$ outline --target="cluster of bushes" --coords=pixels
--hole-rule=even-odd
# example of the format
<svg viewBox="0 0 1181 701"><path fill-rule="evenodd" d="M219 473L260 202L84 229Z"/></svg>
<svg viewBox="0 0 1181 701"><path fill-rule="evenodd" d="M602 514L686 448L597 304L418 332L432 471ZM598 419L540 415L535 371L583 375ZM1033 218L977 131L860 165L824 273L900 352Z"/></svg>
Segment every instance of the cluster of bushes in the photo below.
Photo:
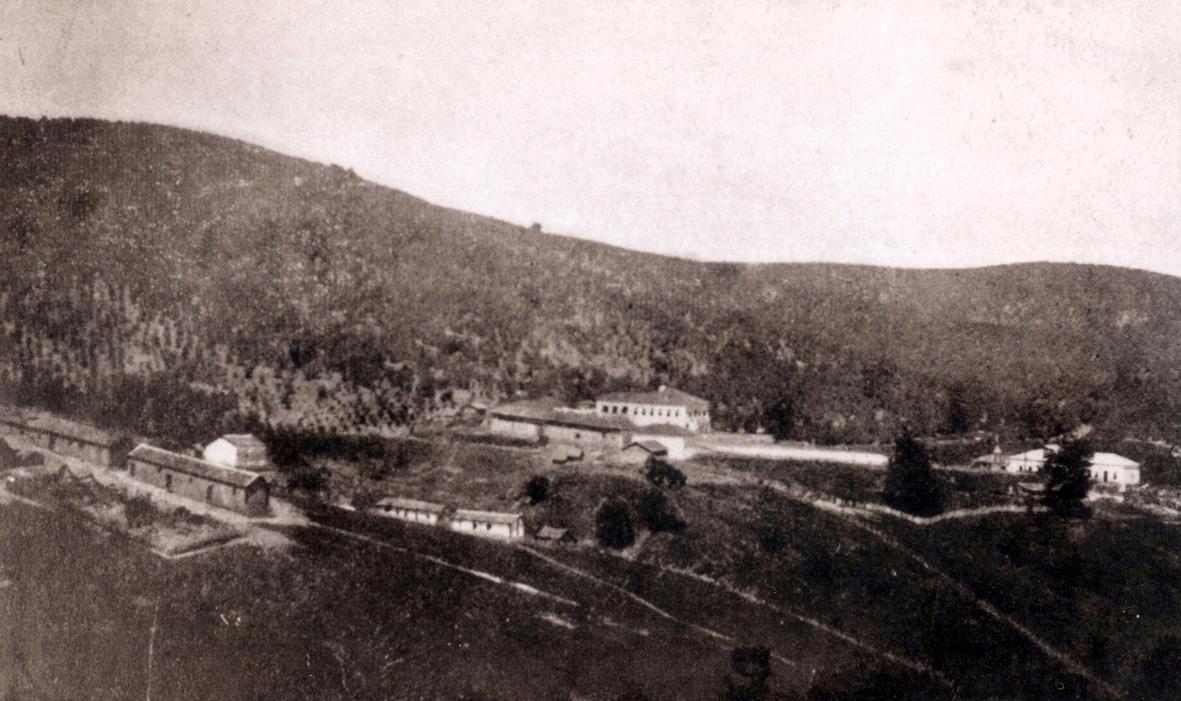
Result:
<svg viewBox="0 0 1181 701"><path fill-rule="evenodd" d="M630 546L636 539L636 521L651 533L683 531L687 525L681 518L663 490L667 488L673 490L679 489L685 485L686 479L682 472L666 462L653 457L648 460L646 474L652 487L640 495L634 509L626 500L619 498L610 499L601 505L595 514L595 532L597 541L604 547L618 550Z"/></svg>

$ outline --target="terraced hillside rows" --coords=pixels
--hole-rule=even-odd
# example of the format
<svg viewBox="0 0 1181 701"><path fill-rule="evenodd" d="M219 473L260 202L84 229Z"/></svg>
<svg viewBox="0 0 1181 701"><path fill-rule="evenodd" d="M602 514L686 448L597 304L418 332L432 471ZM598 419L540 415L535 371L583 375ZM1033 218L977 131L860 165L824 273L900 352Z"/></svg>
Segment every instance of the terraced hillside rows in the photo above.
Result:
<svg viewBox="0 0 1181 701"><path fill-rule="evenodd" d="M581 398L608 390L672 384L713 400L716 426L769 429L799 438L848 442L889 440L904 417L923 433L977 428L1040 436L1087 419L1116 435L1169 436L1181 397L1181 282L1173 277L1105 267L1037 264L954 271L887 270L853 266L716 264L664 258L543 233L484 217L443 209L333 167L306 162L219 137L158 126L79 120L0 119L0 248L7 270L0 283L0 376L19 398L187 442L186 428L210 433L237 414L324 431L389 429L406 425L473 396L493 401L519 392ZM174 404L188 407L183 420L170 421Z"/></svg>

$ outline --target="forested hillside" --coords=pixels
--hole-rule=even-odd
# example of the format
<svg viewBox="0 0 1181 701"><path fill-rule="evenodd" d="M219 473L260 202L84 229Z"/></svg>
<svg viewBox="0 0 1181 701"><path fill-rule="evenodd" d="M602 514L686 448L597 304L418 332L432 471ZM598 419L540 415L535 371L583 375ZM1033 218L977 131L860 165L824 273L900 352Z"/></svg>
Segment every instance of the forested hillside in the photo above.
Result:
<svg viewBox="0 0 1181 701"><path fill-rule="evenodd" d="M0 278L0 381L18 400L164 432L231 423L241 414L273 423L334 431L406 426L449 404L454 389L493 401L519 393L583 398L606 390L672 384L713 400L717 425L727 428L775 427L799 438L853 443L888 438L905 418L925 432L961 432L976 428L1039 436L1086 419L1116 434L1171 437L1181 395L1181 279L1133 270L1091 266L1034 264L956 271L924 271L813 264L742 265L705 263L654 256L546 233L435 206L342 169L303 161L216 136L153 125L2 118L0 127L0 247L6 270Z"/></svg>

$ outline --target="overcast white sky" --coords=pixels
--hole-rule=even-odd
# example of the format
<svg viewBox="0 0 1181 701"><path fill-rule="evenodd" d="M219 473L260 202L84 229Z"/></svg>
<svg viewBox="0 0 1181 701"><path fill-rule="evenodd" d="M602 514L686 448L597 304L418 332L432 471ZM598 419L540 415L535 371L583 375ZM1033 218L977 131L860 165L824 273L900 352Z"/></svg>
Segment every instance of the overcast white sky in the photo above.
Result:
<svg viewBox="0 0 1181 701"><path fill-rule="evenodd" d="M714 259L757 261L819 260L913 266L964 266L1028 260L1068 260L1127 265L1181 275L1181 4L1170 0L1033 2L874 0L870 2L583 2L211 1L136 2L0 0L0 112L25 115L77 115L168 123L238 137L295 155L351 167L363 176L442 204L634 248Z"/></svg>

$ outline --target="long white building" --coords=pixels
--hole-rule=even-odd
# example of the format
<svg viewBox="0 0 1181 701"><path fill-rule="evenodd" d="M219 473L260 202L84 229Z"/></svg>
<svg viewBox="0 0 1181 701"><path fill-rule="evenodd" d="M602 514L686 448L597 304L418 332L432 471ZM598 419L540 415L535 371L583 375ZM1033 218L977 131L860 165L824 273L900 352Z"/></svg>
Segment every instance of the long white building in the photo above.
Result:
<svg viewBox="0 0 1181 701"><path fill-rule="evenodd" d="M595 413L601 416L625 418L635 426L666 425L676 426L695 433L710 431L710 405L708 401L673 388L662 386L657 391L612 393L597 399L595 403Z"/></svg>
<svg viewBox="0 0 1181 701"><path fill-rule="evenodd" d="M1092 455L1089 468L1092 481L1096 484L1112 484L1122 489L1126 486L1140 484L1140 465L1134 461L1119 455L1107 452L1097 452ZM1052 453L1058 450L1058 446L1052 445L1009 456L1005 462L1005 470L1012 473L1039 473L1045 463L1047 452Z"/></svg>

